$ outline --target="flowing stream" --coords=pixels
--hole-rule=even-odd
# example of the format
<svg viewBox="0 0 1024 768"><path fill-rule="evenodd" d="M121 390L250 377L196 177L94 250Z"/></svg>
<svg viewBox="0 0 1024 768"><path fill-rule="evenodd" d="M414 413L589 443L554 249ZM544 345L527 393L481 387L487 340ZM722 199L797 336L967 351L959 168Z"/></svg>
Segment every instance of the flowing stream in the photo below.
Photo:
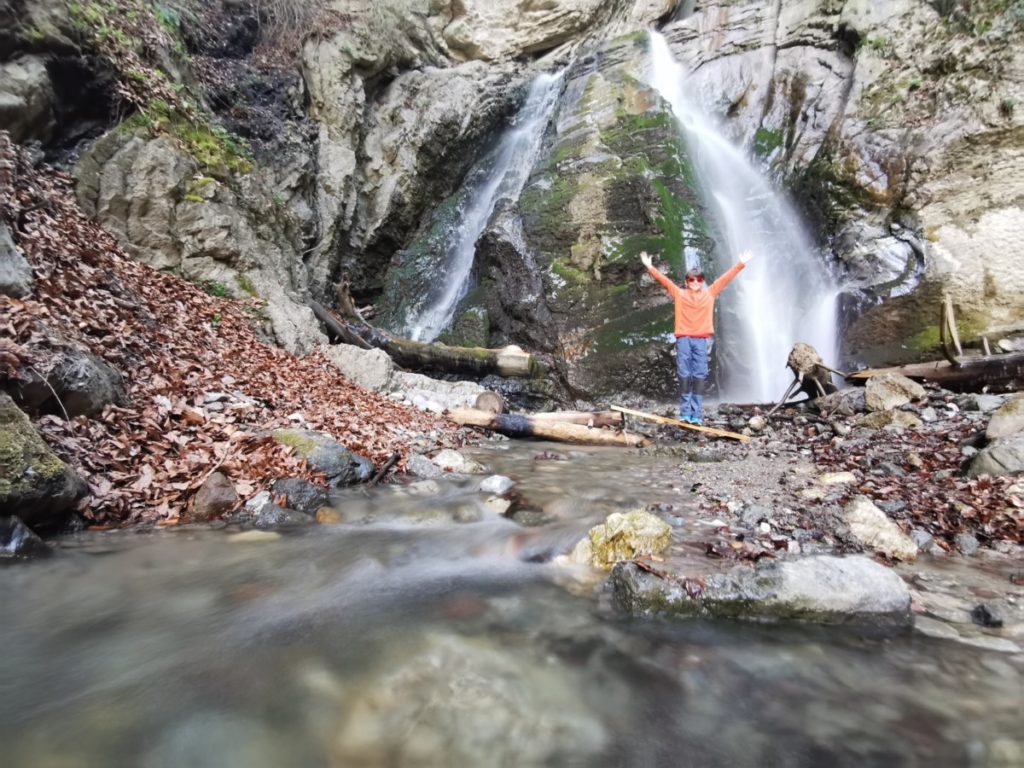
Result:
<svg viewBox="0 0 1024 768"><path fill-rule="evenodd" d="M475 255L476 241L484 230L499 201L517 199L528 177L559 94L562 78L560 74L543 73L533 80L524 106L495 148L471 173L460 194L457 222L447 241L443 264L440 270L441 284L417 317L409 321L409 339L432 341L450 324L460 300L466 295Z"/></svg>
<svg viewBox="0 0 1024 768"><path fill-rule="evenodd" d="M741 150L724 137L720 129L687 90L687 72L674 58L664 37L650 32L651 63L648 81L670 105L678 121L699 186L699 192L711 216L720 273L728 269L745 249L755 254L752 261L721 295L718 327L721 396L739 402L771 402L780 399L793 377L784 365L794 342L803 341L815 347L827 363L836 366L838 349L837 310L838 289L809 243L797 214Z"/></svg>
<svg viewBox="0 0 1024 768"><path fill-rule="evenodd" d="M994 766L1020 742L1022 659L908 633L881 635L851 629L703 621L643 622L616 617L573 572L548 562L609 513L643 504L670 504L683 537L698 542L704 526L677 458L625 459L619 449L585 449L552 461L540 451L566 448L521 442L479 447L473 457L518 481L517 490L537 526L523 527L487 511L477 477L345 491L335 501L346 523L293 530L271 540L247 540L231 528L92 533L66 539L57 558L0 569L0 734L5 768L53 766L268 768L318 766L913 766Z"/></svg>

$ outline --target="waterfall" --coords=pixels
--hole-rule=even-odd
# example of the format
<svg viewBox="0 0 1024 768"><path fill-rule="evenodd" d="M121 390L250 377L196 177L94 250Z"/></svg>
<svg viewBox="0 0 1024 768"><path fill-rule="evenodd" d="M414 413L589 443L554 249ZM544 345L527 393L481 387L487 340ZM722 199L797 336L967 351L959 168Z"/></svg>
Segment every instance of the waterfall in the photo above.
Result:
<svg viewBox="0 0 1024 768"><path fill-rule="evenodd" d="M447 241L441 272L444 282L418 315L409 321L409 339L433 341L451 322L457 307L467 291L475 255L476 241L485 228L499 201L517 199L525 184L537 155L542 137L552 114L560 89L561 75L543 73L532 82L525 104L493 150L475 167L461 190L457 207L459 211L458 222Z"/></svg>
<svg viewBox="0 0 1024 768"><path fill-rule="evenodd" d="M664 37L652 32L650 36L651 65L647 82L667 101L678 121L703 202L711 219L719 274L729 268L743 250L750 250L755 257L718 299L721 310L715 328L721 342L718 352L721 395L735 401L771 402L780 398L793 378L784 365L794 342L803 341L815 347L827 364L836 365L838 346L837 313L838 289L822 261L812 248L796 213L741 150L725 138L716 124L687 91L687 73L673 56ZM696 266L697 254L687 248L688 267Z"/></svg>

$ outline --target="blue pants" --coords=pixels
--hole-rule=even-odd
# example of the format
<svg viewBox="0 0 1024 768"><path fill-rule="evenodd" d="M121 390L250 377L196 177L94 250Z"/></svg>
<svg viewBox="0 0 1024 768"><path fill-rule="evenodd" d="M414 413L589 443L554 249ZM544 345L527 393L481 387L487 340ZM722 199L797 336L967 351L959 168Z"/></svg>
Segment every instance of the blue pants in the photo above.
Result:
<svg viewBox="0 0 1024 768"><path fill-rule="evenodd" d="M680 391L680 418L684 420L701 420L703 415L703 396L709 371L708 364L708 355L709 339L701 337L684 337L676 339L677 369Z"/></svg>

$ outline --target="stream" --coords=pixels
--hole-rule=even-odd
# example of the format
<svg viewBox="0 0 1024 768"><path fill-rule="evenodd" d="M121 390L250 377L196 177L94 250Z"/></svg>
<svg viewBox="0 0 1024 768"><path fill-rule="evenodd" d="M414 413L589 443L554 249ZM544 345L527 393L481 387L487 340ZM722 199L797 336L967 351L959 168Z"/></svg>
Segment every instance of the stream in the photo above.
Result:
<svg viewBox="0 0 1024 768"><path fill-rule="evenodd" d="M526 528L489 511L477 477L447 477L408 485L348 489L334 501L345 522L254 536L231 527L94 532L63 538L55 558L0 569L3 599L0 632L0 726L5 768L73 766L526 766L1010 766L1024 761L1024 657L901 631L697 620L672 622L623 620L572 571L549 562L609 513L649 505L672 505L671 521L687 540L699 540L702 524L676 459L518 441L490 443L463 453L516 481Z"/></svg>

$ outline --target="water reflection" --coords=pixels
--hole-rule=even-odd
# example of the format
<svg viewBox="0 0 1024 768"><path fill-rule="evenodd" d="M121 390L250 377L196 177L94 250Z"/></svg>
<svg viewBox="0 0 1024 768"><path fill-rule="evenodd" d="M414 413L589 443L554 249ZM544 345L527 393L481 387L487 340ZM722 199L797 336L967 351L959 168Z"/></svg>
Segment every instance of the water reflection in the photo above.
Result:
<svg viewBox="0 0 1024 768"><path fill-rule="evenodd" d="M560 547L600 515L638 501L673 500L684 515L687 508L666 463L629 467L621 452L593 451L539 467L535 448L520 445L484 457L492 467L519 480L522 496L543 509L568 496L580 502L562 506L554 524L528 531L495 515L458 523L454 510L479 503L474 479L443 486L440 497L418 497L382 488L341 505L349 524L305 528L272 541L235 542L231 530L93 534L67 542L60 558L0 571L4 597L0 663L0 729L6 766L380 766L415 765L760 766L1011 765L1021 755L1022 659L910 635L879 637L845 630L705 622L670 623L625 621L605 614L602 601L572 595L554 582L554 566L523 561L524 547ZM416 511L445 512L422 525Z"/></svg>

